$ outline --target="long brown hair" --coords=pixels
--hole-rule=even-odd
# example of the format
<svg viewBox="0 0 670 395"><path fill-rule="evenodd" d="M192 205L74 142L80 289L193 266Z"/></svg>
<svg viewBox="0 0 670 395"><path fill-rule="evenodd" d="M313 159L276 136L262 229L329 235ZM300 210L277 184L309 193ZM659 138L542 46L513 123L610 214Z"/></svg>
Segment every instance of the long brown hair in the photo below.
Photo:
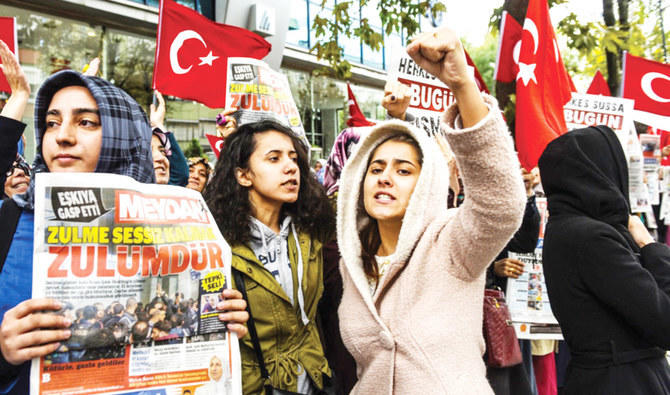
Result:
<svg viewBox="0 0 670 395"><path fill-rule="evenodd" d="M368 278L378 280L380 275L378 266L375 257L381 244L381 238L379 232L377 220L370 217L365 210L363 193L364 189L364 183L367 176L367 171L377 149L383 144L389 141L393 141L405 143L413 146L416 150L418 155L419 163L423 165L423 153L417 141L410 135L406 133L398 133L390 136L381 141L369 156L365 174L361 182L360 189L358 207L359 212L363 213L367 216L369 221L359 230L359 237L362 247L362 252L361 254L364 272Z"/></svg>

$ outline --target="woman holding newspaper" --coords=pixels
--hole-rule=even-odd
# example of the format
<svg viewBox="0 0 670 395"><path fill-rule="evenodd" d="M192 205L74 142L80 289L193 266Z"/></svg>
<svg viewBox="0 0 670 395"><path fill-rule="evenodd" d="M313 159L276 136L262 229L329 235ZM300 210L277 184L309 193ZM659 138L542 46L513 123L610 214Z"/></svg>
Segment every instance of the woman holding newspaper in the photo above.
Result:
<svg viewBox="0 0 670 395"><path fill-rule="evenodd" d="M262 121L243 125L227 138L212 179L205 191L205 199L225 238L231 246L233 254L232 266L235 288L246 294L250 312L249 326L250 335L241 340L243 393L262 393L271 388L307 394L323 389L331 373L323 351L316 321L317 306L323 293L323 271L322 242L327 240L334 227L334 216L323 189L311 174L308 159L308 149L291 129L272 121Z"/></svg>
<svg viewBox="0 0 670 395"><path fill-rule="evenodd" d="M485 269L518 228L524 210L525 198L517 160L505 125L494 99L481 95L474 81L470 79L461 42L449 28L421 35L410 44L407 50L416 63L451 88L457 102L445 111L441 127L456 157L468 197L458 209L447 210L448 167L446 158L428 136L408 123L394 121L378 124L358 142L358 148L346 164L341 177L338 204L338 241L343 260L342 273L344 288L338 315L343 341L356 360L359 376L352 393L361 394L422 393L493 394L486 378L483 360L482 305Z"/></svg>
<svg viewBox="0 0 670 395"><path fill-rule="evenodd" d="M151 130L145 114L136 101L120 89L102 79L67 70L53 75L46 80L37 93L35 103L36 137L37 152L33 168L35 172L94 172L127 175L141 182L154 182L154 176L151 154ZM0 337L0 393L28 394L30 359L44 356L57 350L62 342L70 338L72 321L63 316L50 313L63 307L58 301L51 299L31 299L32 283L35 185L32 177L28 191L2 203L0 218L3 243L0 247L0 289L2 289ZM0 54L5 75L12 89L10 110L1 112L0 121L0 147L14 147L9 160L16 156L16 144L26 126L20 120L30 91L24 74L16 59L4 42L0 41ZM242 336L247 332L243 324L246 320L245 304L237 291L231 290L223 295L233 299L225 302L221 309L238 310L227 314L224 320L231 321L229 328ZM15 218L15 228L10 226L9 217ZM0 175L4 176L8 168L1 168Z"/></svg>

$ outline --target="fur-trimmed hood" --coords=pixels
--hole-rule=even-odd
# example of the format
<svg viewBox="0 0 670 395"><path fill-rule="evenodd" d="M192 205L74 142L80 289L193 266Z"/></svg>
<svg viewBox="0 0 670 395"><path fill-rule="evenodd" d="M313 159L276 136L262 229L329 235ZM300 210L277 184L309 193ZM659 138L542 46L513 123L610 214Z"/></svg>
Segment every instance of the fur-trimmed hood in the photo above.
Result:
<svg viewBox="0 0 670 395"><path fill-rule="evenodd" d="M362 136L342 172L338 196L337 234L341 253L345 263L354 276L360 289L366 289L367 285L363 283L364 277L361 254L362 246L358 232L369 220L368 215L359 207L362 190L362 183L372 154L377 147L390 136L402 133L412 136L419 144L423 157L421 171L406 211L394 256L401 262L406 262L425 228L435 214L434 207L447 207L449 176L447 161L434 140L413 125L399 120L393 120L377 124L366 134Z"/></svg>
<svg viewBox="0 0 670 395"><path fill-rule="evenodd" d="M482 356L485 348L482 336L482 305L485 269L509 240L520 224L526 202L519 164L510 137L495 100L483 94L489 113L475 125L464 129L459 121L457 106L452 105L445 112L440 126L456 159L467 197L461 206L455 209L447 209L448 167L446 158L433 140L410 125L399 122L384 123L372 128L370 134L363 137L343 172L338 199L338 240L343 262L341 266L343 293L338 313L343 342L356 361L359 375L352 394L433 393L461 393L493 394L487 381ZM396 251L388 260L385 273L379 280L374 295L370 290L362 265L358 228L365 217L358 209L361 184L371 153L386 137L395 132L406 132L417 140L423 155L423 166L402 223Z"/></svg>

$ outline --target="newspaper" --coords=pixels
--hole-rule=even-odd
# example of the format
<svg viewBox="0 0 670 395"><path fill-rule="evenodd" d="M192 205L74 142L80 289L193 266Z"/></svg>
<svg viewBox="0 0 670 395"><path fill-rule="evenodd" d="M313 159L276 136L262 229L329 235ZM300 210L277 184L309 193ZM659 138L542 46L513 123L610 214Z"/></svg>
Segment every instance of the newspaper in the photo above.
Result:
<svg viewBox="0 0 670 395"><path fill-rule="evenodd" d="M660 135L646 134L640 134L639 136L640 142L642 149L644 168L645 171L657 171L660 166L661 149L660 146Z"/></svg>
<svg viewBox="0 0 670 395"><path fill-rule="evenodd" d="M303 140L309 152L310 144L306 137L304 128L287 79L285 75L270 68L268 64L258 59L239 57L230 57L228 61L226 93L226 102L231 107L240 109L231 115L236 119L238 126L262 120L272 120L291 128L299 138Z"/></svg>
<svg viewBox="0 0 670 395"><path fill-rule="evenodd" d="M516 279L508 277L506 293L506 297L513 324L518 338L523 339L550 339L563 340L558 323L551 310L542 265L542 253L544 234L549 213L546 198L536 198L536 205L540 214L540 230L537 247L534 253L523 254L510 252L507 257L519 260L524 263L524 273Z"/></svg>
<svg viewBox="0 0 670 395"><path fill-rule="evenodd" d="M643 149L631 120L629 124L628 135L625 147L625 151L628 162L629 184L629 199L632 213L643 213L650 210L650 199L648 187L645 182L644 171L644 164Z"/></svg>
<svg viewBox="0 0 670 395"><path fill-rule="evenodd" d="M542 266L541 250L534 253L525 254L509 253L509 258L517 259L524 263L524 273L516 279L508 278L506 296L511 316L518 338L523 339L555 339L562 340L560 328L556 319L552 313Z"/></svg>
<svg viewBox="0 0 670 395"><path fill-rule="evenodd" d="M61 301L65 307L58 313L72 319L71 336L54 354L32 360L31 394L62 394L135 393L151 389L152 393L181 394L188 389L193 394L215 393L241 394L240 356L237 339L218 318L217 304L224 289L230 287L231 253L201 195L195 191L175 186L142 184L120 175L82 173L44 173L36 175L36 194L34 248L33 297L50 297ZM219 388L214 392L208 391L210 387Z"/></svg>

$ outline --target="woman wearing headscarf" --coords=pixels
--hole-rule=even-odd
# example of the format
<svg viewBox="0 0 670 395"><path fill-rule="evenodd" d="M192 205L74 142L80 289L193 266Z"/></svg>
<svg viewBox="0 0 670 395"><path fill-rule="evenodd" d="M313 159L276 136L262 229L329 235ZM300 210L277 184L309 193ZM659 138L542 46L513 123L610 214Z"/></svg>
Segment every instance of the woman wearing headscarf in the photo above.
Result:
<svg viewBox="0 0 670 395"><path fill-rule="evenodd" d="M630 215L627 161L618 138L610 128L600 126L572 131L550 142L539 161L542 183L548 199L549 218L544 239L543 264L551 306L570 349L571 358L564 390L564 394L647 394L670 394L670 371L664 350L670 349L670 248L654 241L638 217Z"/></svg>
<svg viewBox="0 0 670 395"><path fill-rule="evenodd" d="M35 173L58 172L92 172L124 175L144 183L155 182L151 153L151 131L146 115L137 102L122 90L103 79L65 70L52 75L40 87L35 100L35 127L36 155L33 167ZM58 301L46 298L32 299L35 185L33 176L26 192L3 202L2 209L7 205L15 205L18 212L18 218L14 232L2 236L9 236L9 244L0 275L0 287L2 294L0 301L0 314L3 318L0 327L0 393L27 394L30 368L30 359L47 355L57 350L62 342L69 338L72 322L65 317L49 313L62 307ZM232 330L243 334L247 331L236 319L247 315L241 311L234 314ZM25 126L16 119L11 123L0 116L0 126L11 129L13 125L21 129ZM234 302L235 311L244 309L245 303L240 300ZM8 60L6 46L0 49L3 61ZM14 61L13 74L21 67ZM233 291L237 299L242 298L238 292Z"/></svg>

